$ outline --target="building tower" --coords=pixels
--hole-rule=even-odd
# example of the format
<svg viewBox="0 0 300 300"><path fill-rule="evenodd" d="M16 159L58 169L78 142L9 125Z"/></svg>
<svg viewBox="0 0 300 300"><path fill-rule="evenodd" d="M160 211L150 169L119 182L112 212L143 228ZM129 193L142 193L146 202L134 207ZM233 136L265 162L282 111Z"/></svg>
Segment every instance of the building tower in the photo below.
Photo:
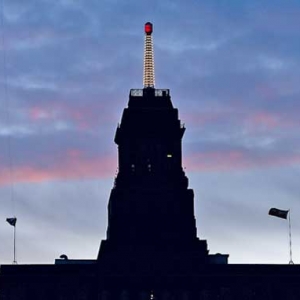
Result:
<svg viewBox="0 0 300 300"><path fill-rule="evenodd" d="M209 259L206 240L198 240L194 210L194 197L193 190L188 188L188 180L182 168L182 140L185 130L178 117L178 111L172 104L169 89L154 89L154 68L152 34L153 29L152 24L148 22L145 27L144 88L130 90L128 107L124 109L122 118L115 135L115 142L118 146L118 153L119 171L109 199L108 210L108 218L107 239L101 243L98 259L105 258L106 263L110 256L119 266L124 265L124 254L133 265L142 265L151 261L166 270L166 264L174 265L174 260L181 260L181 264L186 265L207 263ZM132 266L126 265L125 269Z"/></svg>

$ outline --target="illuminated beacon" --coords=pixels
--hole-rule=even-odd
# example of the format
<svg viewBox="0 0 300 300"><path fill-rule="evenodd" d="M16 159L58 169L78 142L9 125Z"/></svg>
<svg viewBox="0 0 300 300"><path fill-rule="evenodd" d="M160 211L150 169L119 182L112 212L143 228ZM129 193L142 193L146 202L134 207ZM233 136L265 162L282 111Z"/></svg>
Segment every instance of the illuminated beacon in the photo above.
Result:
<svg viewBox="0 0 300 300"><path fill-rule="evenodd" d="M153 45L153 41L152 37L153 27L152 23L148 22L145 25L145 35L144 56L144 71L143 82L144 88L154 88L155 83L154 66L154 56Z"/></svg>

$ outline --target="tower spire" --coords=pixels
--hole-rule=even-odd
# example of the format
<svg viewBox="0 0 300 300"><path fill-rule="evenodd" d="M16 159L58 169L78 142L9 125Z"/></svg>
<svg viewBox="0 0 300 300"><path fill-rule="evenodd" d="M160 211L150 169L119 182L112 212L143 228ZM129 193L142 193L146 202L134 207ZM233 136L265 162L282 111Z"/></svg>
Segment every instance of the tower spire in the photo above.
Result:
<svg viewBox="0 0 300 300"><path fill-rule="evenodd" d="M149 22L148 21L145 25L145 34L144 55L144 71L143 82L144 88L154 88L155 83L154 66L154 60L153 41L152 36L153 28L153 24Z"/></svg>

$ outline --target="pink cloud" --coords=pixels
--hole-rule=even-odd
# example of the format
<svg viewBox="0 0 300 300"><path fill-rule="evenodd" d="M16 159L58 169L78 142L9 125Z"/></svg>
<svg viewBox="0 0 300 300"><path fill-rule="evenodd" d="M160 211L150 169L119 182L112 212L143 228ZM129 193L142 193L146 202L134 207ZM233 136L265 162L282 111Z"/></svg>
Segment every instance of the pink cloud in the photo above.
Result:
<svg viewBox="0 0 300 300"><path fill-rule="evenodd" d="M215 152L197 153L192 155L184 159L184 163L186 167L187 167L189 171L224 171L234 169L247 168L249 165L249 163L245 156L243 152L235 151L224 152L218 151L213 151Z"/></svg>
<svg viewBox="0 0 300 300"><path fill-rule="evenodd" d="M93 125L95 120L98 119L95 114L95 113L100 111L99 110L92 107L87 106L83 107L71 107L65 106L63 109L63 115L69 120L70 120L76 124L77 128L81 129L82 130L91 128Z"/></svg>
<svg viewBox="0 0 300 300"><path fill-rule="evenodd" d="M52 119L53 117L53 112L52 112L48 109L43 108L35 106L29 109L29 116L30 120L34 121L42 119Z"/></svg>
<svg viewBox="0 0 300 300"><path fill-rule="evenodd" d="M186 124L189 124L189 128L193 126L218 125L219 126L223 124L234 124L241 128L245 128L250 131L254 132L264 130L271 131L277 129L295 128L299 127L300 123L298 116L293 112L273 112L258 110L260 111L247 111L247 107L240 107L237 114L233 109L232 111L228 110L213 112L190 112L186 114L183 114L183 119Z"/></svg>
<svg viewBox="0 0 300 300"><path fill-rule="evenodd" d="M51 44L54 41L61 39L67 38L68 36L67 34L61 31L57 31L41 26L38 29L37 27L33 28L24 26L19 28L14 27L10 28L9 33L6 37L6 41L7 47L16 49L21 48L30 48L40 46L47 44Z"/></svg>
<svg viewBox="0 0 300 300"><path fill-rule="evenodd" d="M100 103L94 103L86 104L82 103L74 105L68 105L64 103L60 102L59 104L57 100L56 101L44 103L40 106L34 106L28 109L27 115L30 121L36 122L47 121L51 121L55 119L70 122L75 125L76 128L80 130L84 130L92 128L96 125L94 124L99 121L99 112L101 112L101 121L107 122L106 121L110 120L110 115L105 112L105 107Z"/></svg>
<svg viewBox="0 0 300 300"><path fill-rule="evenodd" d="M247 121L251 123L250 124L256 127L264 127L270 129L277 127L282 124L279 116L271 113L265 112L258 112L254 114L253 114L249 117Z"/></svg>
<svg viewBox="0 0 300 300"><path fill-rule="evenodd" d="M71 159L78 159L82 157L82 151L81 151L77 149L70 149L68 150L67 151L68 157Z"/></svg>
<svg viewBox="0 0 300 300"><path fill-rule="evenodd" d="M219 111L217 112L194 112L184 113L183 115L183 119L187 124L196 125L202 125L209 124L218 123L221 121L219 120L224 120L227 118L229 118L230 112L226 111Z"/></svg>
<svg viewBox="0 0 300 300"><path fill-rule="evenodd" d="M188 170L193 172L202 171L229 171L249 169L260 168L266 167L267 168L271 167L275 167L287 165L300 164L300 154L284 155L273 155L253 156L250 152L233 150L231 151L217 151L201 153L196 153L184 159L184 164Z"/></svg>
<svg viewBox="0 0 300 300"><path fill-rule="evenodd" d="M265 99L267 100L271 100L276 99L279 95L278 90L268 84L260 84L256 86L256 90L259 94L261 96Z"/></svg>
<svg viewBox="0 0 300 300"><path fill-rule="evenodd" d="M264 111L259 111L261 112L256 112L250 115L246 119L246 125L248 129L252 131L262 130L273 130L278 128L281 129L291 129L299 127L300 123L297 113L293 112L286 113L283 111L279 113L272 113Z"/></svg>
<svg viewBox="0 0 300 300"><path fill-rule="evenodd" d="M15 183L41 182L55 180L70 180L75 179L98 178L108 178L114 176L117 165L117 161L116 157L106 157L86 158L80 150L72 149L66 152L58 162L52 165L43 166L35 165L24 165L13 168L12 176ZM0 185L5 185L11 183L10 173L8 169L0 173Z"/></svg>

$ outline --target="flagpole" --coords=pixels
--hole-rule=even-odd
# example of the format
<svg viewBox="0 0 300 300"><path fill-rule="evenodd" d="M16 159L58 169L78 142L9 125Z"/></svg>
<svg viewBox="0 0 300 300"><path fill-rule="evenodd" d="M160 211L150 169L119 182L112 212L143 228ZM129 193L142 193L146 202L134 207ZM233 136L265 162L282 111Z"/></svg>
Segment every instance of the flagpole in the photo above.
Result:
<svg viewBox="0 0 300 300"><path fill-rule="evenodd" d="M292 258L292 241L291 226L291 212L289 209L289 243L290 257L289 264L294 264Z"/></svg>
<svg viewBox="0 0 300 300"><path fill-rule="evenodd" d="M13 264L17 264L16 257L16 225L15 223L14 230L14 257Z"/></svg>

